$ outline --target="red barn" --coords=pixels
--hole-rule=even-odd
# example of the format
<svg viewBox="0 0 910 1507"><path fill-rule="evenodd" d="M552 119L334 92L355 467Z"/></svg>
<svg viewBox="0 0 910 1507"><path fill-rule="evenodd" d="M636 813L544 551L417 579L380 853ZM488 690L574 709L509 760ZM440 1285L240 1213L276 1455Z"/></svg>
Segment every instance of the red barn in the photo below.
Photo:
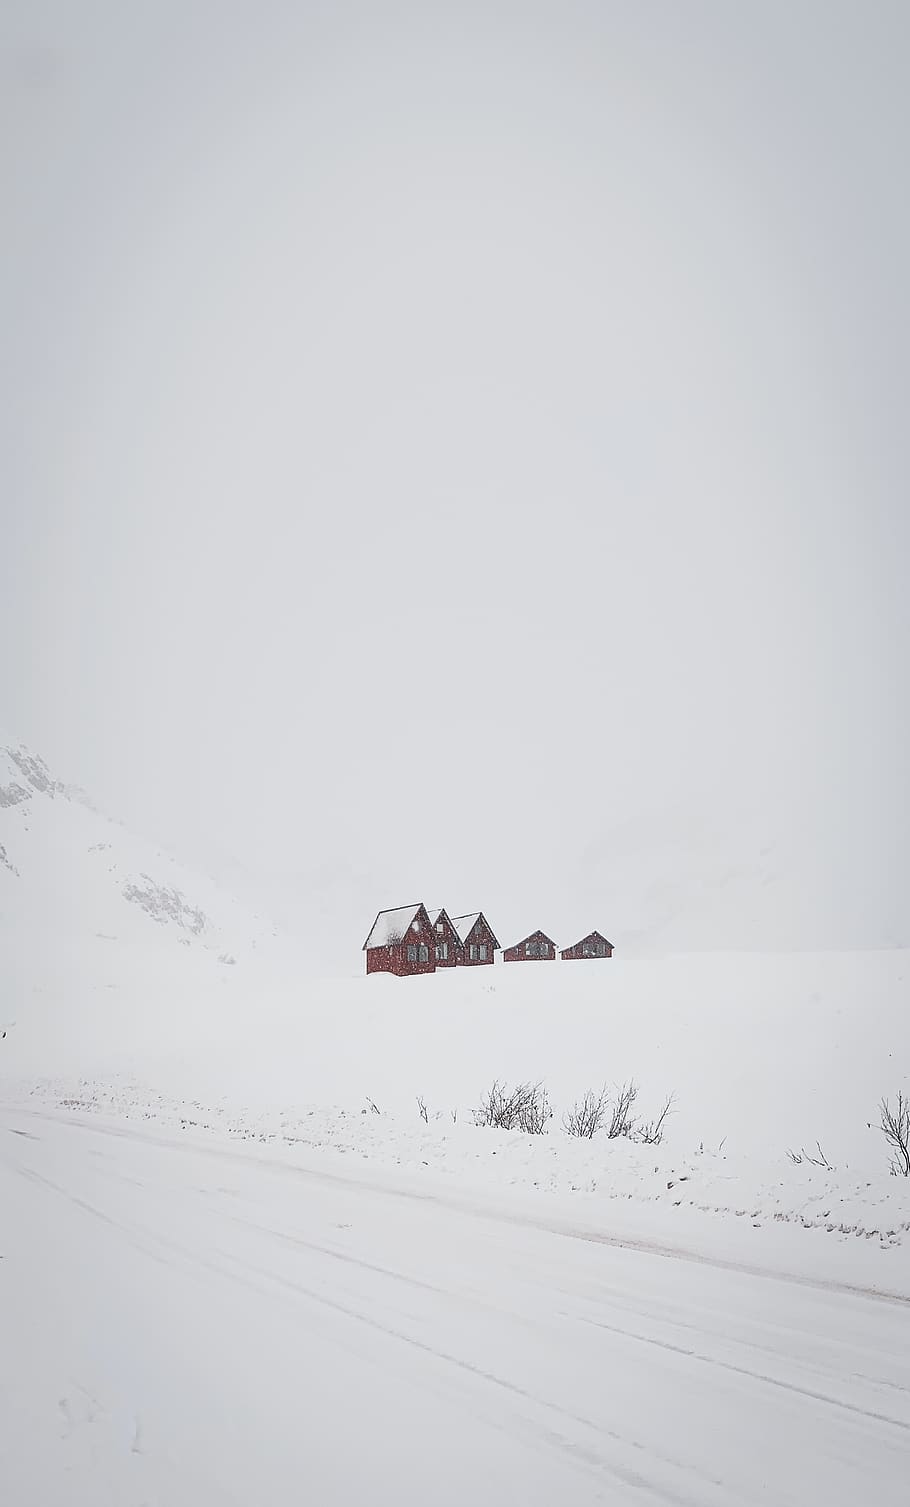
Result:
<svg viewBox="0 0 910 1507"><path fill-rule="evenodd" d="M560 954L561 960L575 960L591 958L611 958L613 953L613 946L599 931L594 931L572 946L561 950Z"/></svg>
<svg viewBox="0 0 910 1507"><path fill-rule="evenodd" d="M485 965L494 963L494 950L500 946L482 912L453 917L453 924L460 943L460 952L458 962L466 966Z"/></svg>
<svg viewBox="0 0 910 1507"><path fill-rule="evenodd" d="M504 951L503 960L507 962L516 961L529 961L556 960L556 947L554 942L539 930L531 934L521 942Z"/></svg>
<svg viewBox="0 0 910 1507"><path fill-rule="evenodd" d="M454 925L447 912L443 909L430 911L429 916L435 935L435 958L437 967L455 967L460 960L461 942Z"/></svg>
<svg viewBox="0 0 910 1507"><path fill-rule="evenodd" d="M367 973L383 971L402 976L435 972L436 967L435 932L423 903L379 912L364 945Z"/></svg>

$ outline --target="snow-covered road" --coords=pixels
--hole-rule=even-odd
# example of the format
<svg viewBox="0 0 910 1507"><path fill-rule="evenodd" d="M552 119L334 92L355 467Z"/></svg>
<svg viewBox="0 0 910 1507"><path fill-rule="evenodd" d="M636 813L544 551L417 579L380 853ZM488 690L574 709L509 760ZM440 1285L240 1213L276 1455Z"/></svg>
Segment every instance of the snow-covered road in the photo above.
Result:
<svg viewBox="0 0 910 1507"><path fill-rule="evenodd" d="M910 1490L910 1304L586 1239L539 1223L463 1204L389 1183L366 1167L354 1175L296 1167L228 1144L179 1144L145 1132L4 1109L0 1114L0 1497L10 1507L270 1507L291 1503L444 1507L448 1504L667 1503L696 1507L725 1504L905 1504Z"/></svg>

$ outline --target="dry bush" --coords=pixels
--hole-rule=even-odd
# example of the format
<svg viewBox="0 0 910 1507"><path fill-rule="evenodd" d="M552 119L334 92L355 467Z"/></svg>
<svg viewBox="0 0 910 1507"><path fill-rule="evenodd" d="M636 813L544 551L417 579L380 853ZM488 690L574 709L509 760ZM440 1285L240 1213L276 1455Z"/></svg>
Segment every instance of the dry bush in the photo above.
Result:
<svg viewBox="0 0 910 1507"><path fill-rule="evenodd" d="M609 1108L609 1097L606 1087L602 1087L600 1091L587 1090L582 1100L575 1103L563 1118L563 1127L569 1135L584 1138L592 1138L603 1127Z"/></svg>
<svg viewBox="0 0 910 1507"><path fill-rule="evenodd" d="M546 1090L542 1083L523 1082L510 1089L497 1079L483 1097L480 1104L473 1112L474 1125L499 1128L508 1130L517 1129L534 1134L541 1134L552 1115Z"/></svg>
<svg viewBox="0 0 910 1507"><path fill-rule="evenodd" d="M634 1128L632 1133L635 1139L646 1145L653 1145L660 1144L663 1138L665 1123L672 1110L676 1094L671 1093L667 1098L659 1114L655 1120L650 1122L641 1122Z"/></svg>
<svg viewBox="0 0 910 1507"><path fill-rule="evenodd" d="M632 1079L621 1085L613 1102L610 1119L607 1129L608 1138L613 1139L621 1137L631 1138L636 1128L637 1121L631 1112L640 1090Z"/></svg>
<svg viewBox="0 0 910 1507"><path fill-rule="evenodd" d="M883 1098L880 1104L880 1126L890 1150L890 1171L893 1176L910 1177L910 1097L899 1090L893 1109L889 1100Z"/></svg>
<svg viewBox="0 0 910 1507"><path fill-rule="evenodd" d="M479 1105L473 1112L475 1126L509 1129L514 1128L517 1116L517 1110L513 1101L513 1097L499 1080L494 1080L493 1084L483 1097Z"/></svg>
<svg viewBox="0 0 910 1507"><path fill-rule="evenodd" d="M425 1123L428 1123L428 1112L426 1103L422 1096L417 1095L417 1100L418 1110L420 1116Z"/></svg>
<svg viewBox="0 0 910 1507"><path fill-rule="evenodd" d="M553 1116L546 1089L542 1083L523 1086L530 1089L524 1096L519 1110L518 1121L518 1128L525 1133L539 1135L544 1133L547 1125Z"/></svg>
<svg viewBox="0 0 910 1507"><path fill-rule="evenodd" d="M829 1162L822 1149L819 1141L816 1141L818 1156L812 1156L803 1146L798 1154L790 1148L787 1153L789 1159L795 1165L800 1165L804 1163L822 1168L829 1171L836 1171Z"/></svg>

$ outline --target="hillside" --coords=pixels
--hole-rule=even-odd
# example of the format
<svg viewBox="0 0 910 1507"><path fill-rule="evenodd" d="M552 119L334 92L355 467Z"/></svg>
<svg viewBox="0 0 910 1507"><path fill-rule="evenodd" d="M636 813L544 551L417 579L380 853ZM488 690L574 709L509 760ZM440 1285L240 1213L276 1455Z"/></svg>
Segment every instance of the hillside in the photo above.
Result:
<svg viewBox="0 0 910 1507"><path fill-rule="evenodd" d="M242 965L275 937L274 927L227 895L213 880L192 871L98 811L84 792L57 779L40 757L11 741L0 739L0 944L4 951L7 989L13 992L30 976L48 968L72 973L74 986L101 973L139 977L145 969L180 961L181 953L226 968Z"/></svg>

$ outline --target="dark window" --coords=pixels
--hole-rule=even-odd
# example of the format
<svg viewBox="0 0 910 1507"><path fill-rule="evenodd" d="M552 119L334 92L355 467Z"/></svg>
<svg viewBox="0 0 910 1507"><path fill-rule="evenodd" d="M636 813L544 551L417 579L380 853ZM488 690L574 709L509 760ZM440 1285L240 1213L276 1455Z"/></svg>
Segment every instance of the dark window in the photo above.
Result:
<svg viewBox="0 0 910 1507"><path fill-rule="evenodd" d="M536 939L526 943L526 956L531 957L539 957L539 944Z"/></svg>
<svg viewBox="0 0 910 1507"><path fill-rule="evenodd" d="M429 952L427 944L420 944L418 948L418 961L421 963L425 963L429 961Z"/></svg>
<svg viewBox="0 0 910 1507"><path fill-rule="evenodd" d="M477 949L476 944L469 944L469 957L471 961L476 960L477 956Z"/></svg>
<svg viewBox="0 0 910 1507"><path fill-rule="evenodd" d="M418 959L418 950L416 944L408 944L407 951L407 961L410 963L416 963Z"/></svg>
<svg viewBox="0 0 910 1507"><path fill-rule="evenodd" d="M485 961L487 956L487 944L480 944L479 949L479 958L481 961Z"/></svg>
<svg viewBox="0 0 910 1507"><path fill-rule="evenodd" d="M606 957L606 945L602 942L598 942L596 948L596 957Z"/></svg>
<svg viewBox="0 0 910 1507"><path fill-rule="evenodd" d="M447 943L443 943L436 946L436 957L437 961L443 961L447 959L448 955L448 948Z"/></svg>
<svg viewBox="0 0 910 1507"><path fill-rule="evenodd" d="M441 921L436 923L436 930L439 934L444 932L444 925Z"/></svg>

